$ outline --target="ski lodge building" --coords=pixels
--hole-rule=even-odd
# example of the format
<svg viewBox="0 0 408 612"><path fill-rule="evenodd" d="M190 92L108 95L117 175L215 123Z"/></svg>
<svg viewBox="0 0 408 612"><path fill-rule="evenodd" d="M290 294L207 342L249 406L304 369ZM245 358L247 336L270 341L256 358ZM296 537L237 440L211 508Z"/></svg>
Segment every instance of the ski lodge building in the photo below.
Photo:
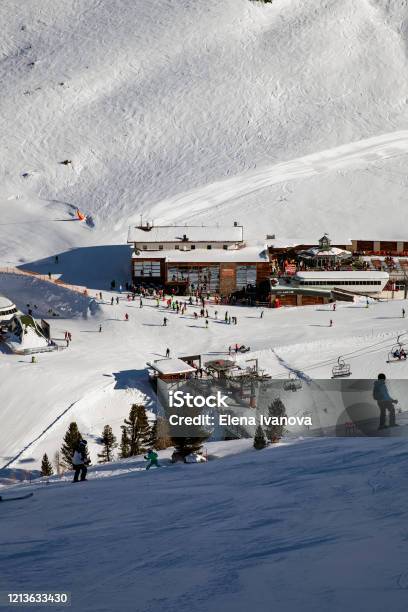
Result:
<svg viewBox="0 0 408 612"><path fill-rule="evenodd" d="M156 286L164 287L168 291L179 293L193 292L198 290L224 296L249 287L259 287L263 284L269 286L270 270L269 255L266 245L249 246L244 242L243 227L236 222L231 226L155 226L149 224L129 227L127 242L134 247L132 258L132 280L135 285Z"/></svg>

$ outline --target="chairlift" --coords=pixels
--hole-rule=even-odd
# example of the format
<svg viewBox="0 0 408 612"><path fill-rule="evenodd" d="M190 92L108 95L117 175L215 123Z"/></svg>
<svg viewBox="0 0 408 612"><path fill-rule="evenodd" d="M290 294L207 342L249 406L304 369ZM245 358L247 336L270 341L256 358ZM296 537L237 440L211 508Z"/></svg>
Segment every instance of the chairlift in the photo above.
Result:
<svg viewBox="0 0 408 612"><path fill-rule="evenodd" d="M388 363L393 363L397 362L404 361L407 359L407 354L403 347L402 343L398 343L398 344L393 346L388 354L387 364Z"/></svg>
<svg viewBox="0 0 408 612"><path fill-rule="evenodd" d="M283 383L283 387L285 391L291 391L295 392L298 390L302 388L302 382L300 378L294 372L290 372L289 375L288 380L287 380Z"/></svg>
<svg viewBox="0 0 408 612"><path fill-rule="evenodd" d="M332 378L336 378L350 376L351 374L350 364L345 362L341 355L338 359L337 363L332 369Z"/></svg>

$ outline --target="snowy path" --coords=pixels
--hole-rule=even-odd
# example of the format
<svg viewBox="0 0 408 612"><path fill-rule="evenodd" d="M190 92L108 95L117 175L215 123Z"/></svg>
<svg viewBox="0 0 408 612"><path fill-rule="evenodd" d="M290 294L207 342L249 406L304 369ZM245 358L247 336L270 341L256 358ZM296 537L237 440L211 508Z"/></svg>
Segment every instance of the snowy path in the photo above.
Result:
<svg viewBox="0 0 408 612"><path fill-rule="evenodd" d="M151 213L152 219L159 218L168 222L179 221L193 218L197 213L208 212L225 204L271 186L290 181L302 179L334 170L344 169L353 166L365 166L379 161L407 155L408 151L408 130L389 133L352 143L291 160L267 166L238 175L232 178L216 182L164 200L153 206Z"/></svg>

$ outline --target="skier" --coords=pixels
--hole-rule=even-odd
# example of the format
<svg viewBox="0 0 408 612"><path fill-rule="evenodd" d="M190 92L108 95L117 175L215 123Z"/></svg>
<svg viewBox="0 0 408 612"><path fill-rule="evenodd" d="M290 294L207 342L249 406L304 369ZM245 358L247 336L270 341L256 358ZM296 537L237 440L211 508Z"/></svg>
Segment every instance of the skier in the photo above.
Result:
<svg viewBox="0 0 408 612"><path fill-rule="evenodd" d="M156 468L161 467L159 463L158 462L158 456L156 452L152 449L148 449L146 456L144 457L148 462L147 467L146 465L146 470L148 470L153 466L158 467Z"/></svg>
<svg viewBox="0 0 408 612"><path fill-rule="evenodd" d="M263 309L260 314L260 317L262 320L264 313Z"/></svg>
<svg viewBox="0 0 408 612"><path fill-rule="evenodd" d="M207 319L205 321L205 326L208 330L208 327L209 323Z"/></svg>
<svg viewBox="0 0 408 612"><path fill-rule="evenodd" d="M163 322L163 326L167 326L167 319L168 318L164 317Z"/></svg>
<svg viewBox="0 0 408 612"><path fill-rule="evenodd" d="M385 374L379 373L377 382L375 380L373 391L373 397L377 402L380 412L380 420L378 429L381 430L388 427L385 423L386 419L386 411L389 411L389 427L393 427L397 426L395 419L395 411L394 404L398 404L398 400L391 398L388 391Z"/></svg>
<svg viewBox="0 0 408 612"><path fill-rule="evenodd" d="M71 332L67 332L67 334L69 342L72 342L72 337Z"/></svg>
<svg viewBox="0 0 408 612"><path fill-rule="evenodd" d="M333 303L333 308L332 306L333 311L336 311L336 303Z"/></svg>
<svg viewBox="0 0 408 612"><path fill-rule="evenodd" d="M129 320L129 316L128 313L125 313L125 321L128 321Z"/></svg>
<svg viewBox="0 0 408 612"><path fill-rule="evenodd" d="M102 292L99 292L99 297L102 302L103 298Z"/></svg>
<svg viewBox="0 0 408 612"><path fill-rule="evenodd" d="M57 254L55 257L55 264L58 264L59 262L59 258Z"/></svg>
<svg viewBox="0 0 408 612"><path fill-rule="evenodd" d="M166 358L170 358L170 350L168 347L166 350Z"/></svg>
<svg viewBox="0 0 408 612"><path fill-rule="evenodd" d="M405 318L405 310L406 309L402 308L402 318Z"/></svg>
<svg viewBox="0 0 408 612"><path fill-rule="evenodd" d="M217 320L218 316L218 312L216 309L214 313L215 320Z"/></svg>
<svg viewBox="0 0 408 612"><path fill-rule="evenodd" d="M333 325L333 320L331 319L330 318L329 327L332 327Z"/></svg>
<svg viewBox="0 0 408 612"><path fill-rule="evenodd" d="M115 304L114 303L114 299L112 295L111 300L111 305Z"/></svg>
<svg viewBox="0 0 408 612"><path fill-rule="evenodd" d="M51 272L48 272L48 277L51 281Z"/></svg>
<svg viewBox="0 0 408 612"><path fill-rule="evenodd" d="M116 303L118 306L119 302L119 297L116 297Z"/></svg>
<svg viewBox="0 0 408 612"><path fill-rule="evenodd" d="M79 480L83 481L87 480L86 477L87 471L87 467L90 463L87 454L87 444L86 440L81 439L77 445L75 449L74 453L72 457L72 462L75 472L73 482L78 482L79 476L81 472L81 479Z"/></svg>
<svg viewBox="0 0 408 612"><path fill-rule="evenodd" d="M102 326L100 323L99 328L99 333L103 332L102 331Z"/></svg>

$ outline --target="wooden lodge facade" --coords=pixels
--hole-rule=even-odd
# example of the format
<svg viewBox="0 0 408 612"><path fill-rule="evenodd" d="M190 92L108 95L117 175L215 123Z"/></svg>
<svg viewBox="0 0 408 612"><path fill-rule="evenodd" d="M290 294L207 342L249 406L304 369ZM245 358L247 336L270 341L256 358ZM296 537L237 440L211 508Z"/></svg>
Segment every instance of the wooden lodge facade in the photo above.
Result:
<svg viewBox="0 0 408 612"><path fill-rule="evenodd" d="M195 226L146 226L130 227L128 237L128 243L133 245L132 266L132 280L135 285L159 286L175 293L182 293L200 291L226 296L249 287L255 288L263 284L268 285L270 276L269 256L265 245L247 246L243 237L243 227L234 222L233 226L215 226L211 227Z"/></svg>

